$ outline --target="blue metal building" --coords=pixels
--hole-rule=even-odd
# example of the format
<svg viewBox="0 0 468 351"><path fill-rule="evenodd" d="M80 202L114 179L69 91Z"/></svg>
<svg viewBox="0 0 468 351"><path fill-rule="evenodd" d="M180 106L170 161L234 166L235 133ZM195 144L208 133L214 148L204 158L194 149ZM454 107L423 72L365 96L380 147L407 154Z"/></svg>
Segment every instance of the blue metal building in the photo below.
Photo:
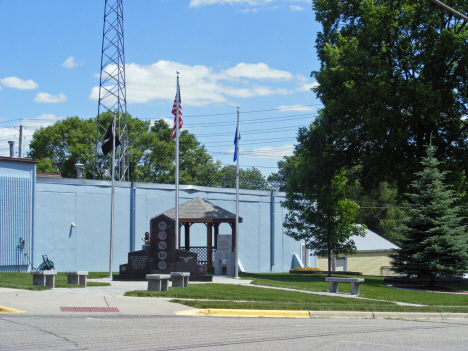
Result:
<svg viewBox="0 0 468 351"><path fill-rule="evenodd" d="M0 272L22 272L27 271L31 264L34 264L31 254L34 250L34 202L36 178L36 162L30 159L4 157L0 157Z"/></svg>
<svg viewBox="0 0 468 351"><path fill-rule="evenodd" d="M22 258L20 270L28 269L27 254L31 254L31 266L38 266L42 261L42 255L46 254L54 263L58 271L76 270L97 271L109 271L111 181L35 177L35 162L22 159L0 158L0 271L18 270L16 258ZM285 193L264 191L240 190L239 215L244 219L239 228L239 259L243 270L251 272L283 272L290 270L294 255L301 256L301 244L283 233L283 222L286 211L280 205ZM120 264L127 262L127 253L141 248L144 233L148 231L151 218L175 206L174 185L125 182L117 182L115 190L115 210L113 260L113 271L117 271ZM230 189L180 185L180 204L196 197L202 198L235 214L235 189ZM202 224L194 224L191 230L191 246L206 246L206 227ZM219 234L231 234L231 229L228 224L222 224L219 228ZM20 237L26 240L21 253L18 246Z"/></svg>

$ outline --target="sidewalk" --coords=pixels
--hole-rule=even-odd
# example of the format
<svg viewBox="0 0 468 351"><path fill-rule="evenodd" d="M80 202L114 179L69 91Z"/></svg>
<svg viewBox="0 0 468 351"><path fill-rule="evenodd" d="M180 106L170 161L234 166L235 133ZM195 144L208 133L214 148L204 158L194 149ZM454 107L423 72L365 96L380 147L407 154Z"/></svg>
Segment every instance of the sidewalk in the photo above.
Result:
<svg viewBox="0 0 468 351"><path fill-rule="evenodd" d="M109 282L112 286L79 288L56 288L51 290L37 291L4 288L0 288L0 316L4 316L8 313L22 313L22 315L60 315L81 316L86 315L95 316L111 315L172 316L176 315L238 317L269 317L292 318L391 318L414 319L468 319L468 313L416 313L382 312L306 311L275 311L196 309L188 306L170 302L171 298L124 297L124 292L147 289L147 281L112 281L108 278L103 279L91 279L87 281ZM249 285L252 280L235 279L223 276L214 276L213 283L221 284ZM300 291L306 293L362 299L363 298L347 294L333 294L326 292L320 292ZM297 291L292 289L264 286L248 285L253 287ZM206 284L202 282L192 282L189 284Z"/></svg>

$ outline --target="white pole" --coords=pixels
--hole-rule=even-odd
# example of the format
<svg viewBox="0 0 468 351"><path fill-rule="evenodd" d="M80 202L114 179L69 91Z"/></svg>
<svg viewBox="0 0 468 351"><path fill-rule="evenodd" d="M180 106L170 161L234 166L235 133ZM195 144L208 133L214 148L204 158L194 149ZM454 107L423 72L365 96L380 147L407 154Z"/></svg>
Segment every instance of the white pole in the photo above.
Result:
<svg viewBox="0 0 468 351"><path fill-rule="evenodd" d="M110 251L109 274L109 278L113 279L112 278L112 272L113 250L113 241L114 219L114 197L115 175L114 173L115 169L115 115L116 111L114 107L114 114L112 124L112 169L111 173L112 177L111 203L111 219L110 242Z"/></svg>
<svg viewBox="0 0 468 351"><path fill-rule="evenodd" d="M239 155L239 138L240 134L239 125L239 106L237 106L237 117L236 140L236 146L235 144L237 158L236 159L236 211L235 234L235 252L234 265L235 263L234 272L234 278L238 280L238 268L239 262L238 264L239 256L238 258L239 236L239 229L238 231L239 223Z"/></svg>
<svg viewBox="0 0 468 351"><path fill-rule="evenodd" d="M176 190L175 201L175 248L179 250L179 128L179 105L180 96L179 83L179 71L177 71L176 102L176 116L175 120L176 124L176 161L175 184Z"/></svg>

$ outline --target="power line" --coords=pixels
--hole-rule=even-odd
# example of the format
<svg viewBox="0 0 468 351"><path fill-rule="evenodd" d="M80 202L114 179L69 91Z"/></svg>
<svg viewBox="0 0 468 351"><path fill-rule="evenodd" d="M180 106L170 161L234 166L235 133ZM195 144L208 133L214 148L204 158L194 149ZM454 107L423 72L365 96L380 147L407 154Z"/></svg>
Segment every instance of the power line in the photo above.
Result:
<svg viewBox="0 0 468 351"><path fill-rule="evenodd" d="M294 138L288 137L290 138L276 138L260 139L256 139L256 142L252 143L247 142L247 144L244 140L243 142L239 144L241 145L260 144L264 142L262 141L276 141L297 140ZM204 145L211 144L219 146L229 146L234 144L232 143L225 144L227 143L223 141L222 141L220 142L210 142L204 143Z"/></svg>
<svg viewBox="0 0 468 351"><path fill-rule="evenodd" d="M288 110L292 110L309 107L313 107L322 106L322 104L314 104L312 105L302 105L287 107L261 110L241 111L240 114L248 114L265 112L278 111ZM230 112L228 113L211 114L201 115L192 115L184 116L184 118L191 118L206 117L221 116L236 115L236 112ZM33 121L46 121L55 122L59 120L51 121L50 119L23 118L19 119L13 119L0 122L0 124L7 123L24 120ZM152 120L151 118L146 120Z"/></svg>
<svg viewBox="0 0 468 351"><path fill-rule="evenodd" d="M271 121L282 120L280 121L296 119L296 117L307 117L316 116L316 114L312 114L307 114L293 115L287 116L275 117L258 119L253 119L243 120L241 125L250 124L263 123L267 121ZM231 122L227 122L209 123L211 122L195 124L194 125L190 124L185 127L188 127L207 126L211 127L227 125L236 125L237 122L233 121Z"/></svg>
<svg viewBox="0 0 468 351"><path fill-rule="evenodd" d="M245 131L242 132L241 135L252 134L261 134L270 133L273 131L285 131L294 130L300 127L305 127L305 125L298 125L300 126L296 126L284 127L286 128L281 127L265 129L261 129ZM224 132L222 133L208 133L196 134L197 137L202 136L209 136L209 137L213 136L234 135L234 133L230 132Z"/></svg>
<svg viewBox="0 0 468 351"><path fill-rule="evenodd" d="M261 112L279 111L286 110L292 110L304 107L309 107L322 106L322 104L317 104L313 105L303 105L287 107L282 108L278 108L262 110L242 111L240 111L240 114L260 113ZM183 116L189 118L207 117L218 116L235 115L238 113L236 112L232 112L228 113L213 114L205 115L201 115Z"/></svg>

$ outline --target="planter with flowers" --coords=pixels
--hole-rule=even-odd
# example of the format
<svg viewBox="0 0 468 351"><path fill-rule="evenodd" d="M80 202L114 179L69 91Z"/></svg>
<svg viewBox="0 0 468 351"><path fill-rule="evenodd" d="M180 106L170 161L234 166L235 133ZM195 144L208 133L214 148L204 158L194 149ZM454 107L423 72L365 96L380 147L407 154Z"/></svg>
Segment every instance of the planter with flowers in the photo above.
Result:
<svg viewBox="0 0 468 351"><path fill-rule="evenodd" d="M310 267L304 268L297 267L289 271L289 273L293 273L308 274L322 274L325 272L319 269L314 267Z"/></svg>

